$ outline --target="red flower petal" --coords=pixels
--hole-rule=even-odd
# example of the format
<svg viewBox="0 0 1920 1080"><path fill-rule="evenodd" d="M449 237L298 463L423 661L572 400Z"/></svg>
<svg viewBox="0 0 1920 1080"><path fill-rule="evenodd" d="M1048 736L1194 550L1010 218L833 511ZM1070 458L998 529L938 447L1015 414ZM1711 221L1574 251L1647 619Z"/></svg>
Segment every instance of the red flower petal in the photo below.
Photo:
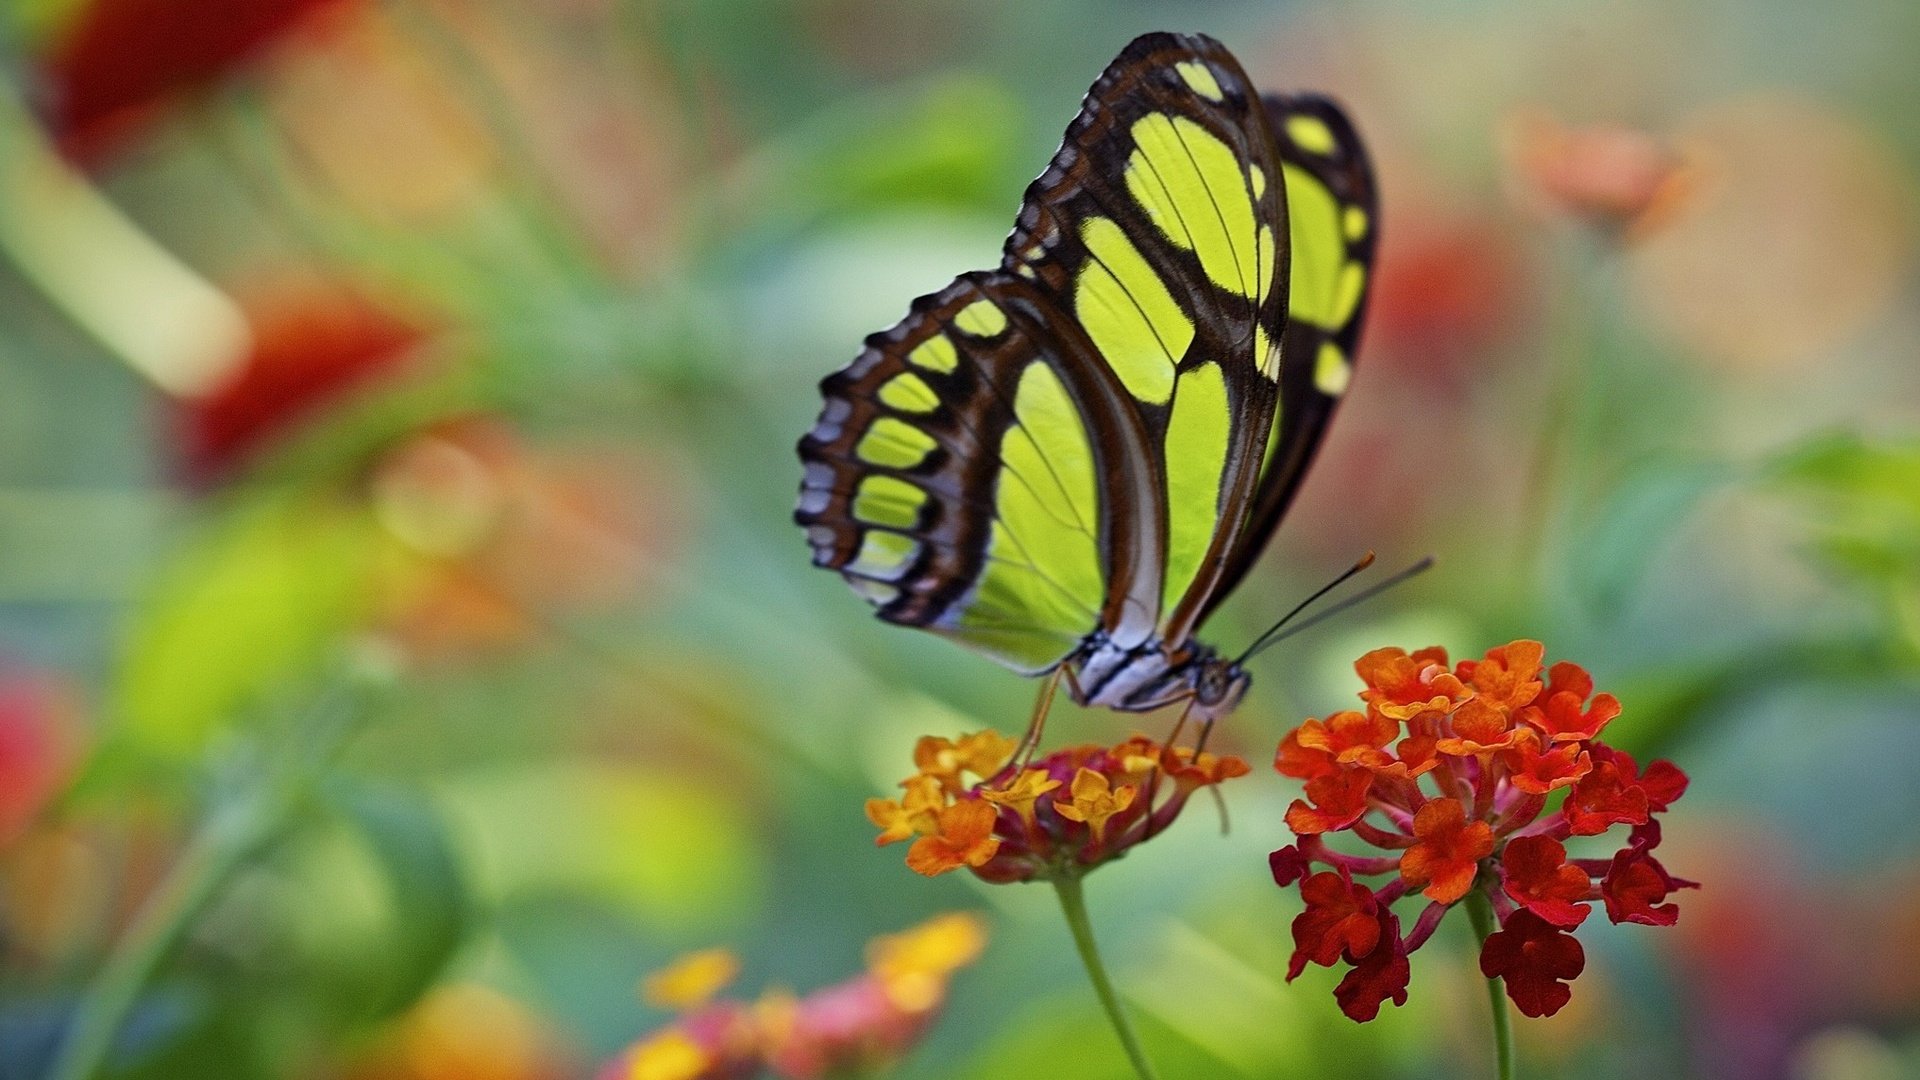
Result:
<svg viewBox="0 0 1920 1080"><path fill-rule="evenodd" d="M1568 863L1564 846L1559 841L1547 836L1518 837L1507 844L1502 856L1503 888L1511 898L1553 925L1569 929L1578 926L1591 911L1584 901L1590 887L1590 879L1586 872Z"/></svg>
<svg viewBox="0 0 1920 1080"><path fill-rule="evenodd" d="M1488 936L1480 957L1480 968L1485 977L1502 979L1509 997L1523 1014L1530 1017L1552 1016L1570 1000L1571 988L1566 984L1584 971L1584 951L1577 939L1523 907L1509 915L1501 930Z"/></svg>
<svg viewBox="0 0 1920 1080"><path fill-rule="evenodd" d="M1481 661L1461 661L1455 673L1472 687L1477 698L1490 705L1511 711L1532 703L1542 686L1539 677L1545 648L1539 641L1517 640L1489 650Z"/></svg>
<svg viewBox="0 0 1920 1080"><path fill-rule="evenodd" d="M1355 669L1369 688L1360 695L1372 709L1393 720L1402 720L1428 709L1445 709L1467 696L1464 686L1446 670L1447 657L1444 649L1432 647L1410 654L1396 647L1373 650L1356 662Z"/></svg>
<svg viewBox="0 0 1920 1080"><path fill-rule="evenodd" d="M1327 752L1338 763L1385 764L1389 759L1381 750L1399 734L1400 724L1395 720L1376 713L1348 710L1333 714L1324 721L1308 719L1294 734L1300 747Z"/></svg>
<svg viewBox="0 0 1920 1080"><path fill-rule="evenodd" d="M1613 695L1602 693L1583 711L1583 699L1570 692L1563 691L1543 696L1543 704L1529 707L1521 711L1521 718L1542 732L1553 742L1574 742L1596 738L1605 727L1620 714L1621 705Z"/></svg>
<svg viewBox="0 0 1920 1080"><path fill-rule="evenodd" d="M1539 734L1530 728L1519 731L1513 747L1501 757L1514 787L1533 795L1542 795L1574 783L1592 770L1591 754L1579 743L1565 743L1543 752Z"/></svg>
<svg viewBox="0 0 1920 1080"><path fill-rule="evenodd" d="M1504 749L1513 745L1518 735L1505 711L1476 698L1462 704L1451 714L1450 721L1455 737L1438 739L1437 747L1440 752L1455 756L1467 756Z"/></svg>
<svg viewBox="0 0 1920 1080"><path fill-rule="evenodd" d="M1343 1013L1357 1022L1367 1022L1376 1017L1383 1002L1390 999L1397 1005L1405 1005L1410 977L1410 967L1396 916L1384 905L1376 909L1378 932L1376 945L1362 958L1347 957L1355 965L1335 988L1334 994Z"/></svg>
<svg viewBox="0 0 1920 1080"><path fill-rule="evenodd" d="M1673 926L1679 914L1677 904L1660 903L1676 889L1698 887L1695 883L1673 878L1647 849L1636 845L1623 849L1615 855L1602 882L1602 895L1609 918L1616 923L1632 922L1643 925Z"/></svg>
<svg viewBox="0 0 1920 1080"><path fill-rule="evenodd" d="M1574 835L1598 835L1617 823L1640 824L1648 819L1648 800L1646 792L1623 774L1613 760L1598 762L1591 771L1574 785L1562 809ZM1626 767L1632 768L1629 758Z"/></svg>
<svg viewBox="0 0 1920 1080"><path fill-rule="evenodd" d="M1373 774L1363 769L1354 769L1315 778L1306 784L1306 796L1314 805L1310 806L1302 800L1294 800L1286 814L1286 823L1296 834L1311 835L1346 828L1365 815L1368 808L1367 794L1372 785Z"/></svg>
<svg viewBox="0 0 1920 1080"><path fill-rule="evenodd" d="M1427 801L1414 816L1414 834L1419 841L1401 856L1400 875L1411 885L1427 887L1422 891L1429 899L1446 904L1458 901L1470 890L1478 871L1478 861L1493 852L1494 842L1491 826L1483 821L1467 821L1464 807L1458 799L1438 798Z"/></svg>
<svg viewBox="0 0 1920 1080"><path fill-rule="evenodd" d="M1303 746L1300 741L1301 729L1294 729L1284 736L1276 751L1273 768L1280 774L1304 780L1309 780L1339 771L1334 755L1326 750Z"/></svg>
<svg viewBox="0 0 1920 1080"><path fill-rule="evenodd" d="M1325 871L1311 875L1301 882L1301 893L1307 907L1292 921L1291 929L1296 948L1289 961L1288 982L1297 977L1309 962L1330 968L1344 955L1362 958L1373 952L1379 940L1380 928L1374 895L1367 887L1354 883L1344 870L1339 872Z"/></svg>
<svg viewBox="0 0 1920 1080"><path fill-rule="evenodd" d="M1310 869L1311 861L1297 845L1288 845L1270 853L1269 860L1270 869L1276 884L1284 888L1301 879Z"/></svg>
<svg viewBox="0 0 1920 1080"><path fill-rule="evenodd" d="M1655 760L1648 767L1645 773L1638 776L1638 784L1646 793L1651 811L1664 811L1684 794L1689 782L1684 772L1670 762L1663 760Z"/></svg>

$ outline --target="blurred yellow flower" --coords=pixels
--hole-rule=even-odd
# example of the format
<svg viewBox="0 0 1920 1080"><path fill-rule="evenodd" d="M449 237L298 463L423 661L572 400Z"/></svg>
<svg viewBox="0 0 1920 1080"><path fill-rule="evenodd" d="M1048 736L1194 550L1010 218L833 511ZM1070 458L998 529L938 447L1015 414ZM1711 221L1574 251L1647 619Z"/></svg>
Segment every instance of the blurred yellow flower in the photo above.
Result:
<svg viewBox="0 0 1920 1080"><path fill-rule="evenodd" d="M670 966L647 977L643 983L642 996L647 1003L656 1007L680 1010L692 1009L706 1003L733 981L740 971L740 960L731 952L723 948L711 948L690 953L678 959Z"/></svg>
<svg viewBox="0 0 1920 1080"><path fill-rule="evenodd" d="M912 1012L930 1008L944 993L945 982L951 973L974 962L985 948L988 930L983 919L976 914L956 912L935 917L907 931L875 938L867 948L868 969L880 979L897 1005Z"/></svg>

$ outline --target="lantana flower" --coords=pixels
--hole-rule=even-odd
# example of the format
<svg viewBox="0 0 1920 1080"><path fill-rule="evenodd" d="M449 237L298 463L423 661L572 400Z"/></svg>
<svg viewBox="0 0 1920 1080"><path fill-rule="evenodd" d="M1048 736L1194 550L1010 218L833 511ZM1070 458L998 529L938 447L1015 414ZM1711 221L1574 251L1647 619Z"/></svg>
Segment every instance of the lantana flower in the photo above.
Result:
<svg viewBox="0 0 1920 1080"><path fill-rule="evenodd" d="M884 845L913 838L906 863L918 872L932 877L965 867L984 880L997 883L1077 877L1164 830L1176 819L1194 792L1251 771L1242 758L1162 745L1139 735L1111 747L1088 744L1065 747L1025 764L1013 762L1014 742L991 729L954 740L930 736L922 739L913 753L919 772L900 783L903 793L898 799L872 799L866 805L867 816L881 831L875 842Z"/></svg>
<svg viewBox="0 0 1920 1080"><path fill-rule="evenodd" d="M943 1007L952 974L976 961L988 939L984 921L970 913L946 913L901 933L878 937L867 946L865 971L849 979L802 995L773 988L754 1001L717 997L738 970L738 961L723 949L693 953L645 980L648 1001L684 1010L676 1020L632 1045L601 1072L599 1080L745 1080L768 1075L795 1080L817 1080L828 1076L881 1075L895 1066L920 1041Z"/></svg>
<svg viewBox="0 0 1920 1080"><path fill-rule="evenodd" d="M1569 217L1626 241L1640 240L1671 221L1698 187L1697 170L1674 147L1650 134L1621 124L1569 126L1547 112L1532 110L1514 114L1505 126L1504 147L1520 200L1543 210Z"/></svg>
<svg viewBox="0 0 1920 1080"><path fill-rule="evenodd" d="M1364 709L1308 720L1281 740L1274 768L1305 783L1305 798L1294 801L1285 818L1297 841L1272 853L1270 867L1279 886L1297 886L1307 907L1294 921L1289 981L1311 964L1351 969L1334 992L1344 1013L1358 1021L1371 1020L1385 1001L1405 1004L1410 970L1406 957L1428 941L1448 911L1462 902L1487 904L1499 923L1482 945L1479 964L1526 1016L1549 1016L1566 1004L1585 955L1573 932L1600 905L1611 922L1670 926L1679 914L1669 897L1696 884L1671 875L1653 854L1661 838L1657 816L1683 794L1688 778L1670 762L1654 761L1643 772L1633 758L1600 742L1600 733L1622 713L1617 698L1598 692L1585 669L1564 661L1543 670L1544 647L1521 639L1450 667L1444 649L1377 649L1358 660ZM1610 858L1575 857L1566 847L1609 832L1625 825L1626 841ZM1404 933L1392 906L1416 893L1425 902ZM1340 852L1326 841L1335 833L1350 833L1378 853Z"/></svg>

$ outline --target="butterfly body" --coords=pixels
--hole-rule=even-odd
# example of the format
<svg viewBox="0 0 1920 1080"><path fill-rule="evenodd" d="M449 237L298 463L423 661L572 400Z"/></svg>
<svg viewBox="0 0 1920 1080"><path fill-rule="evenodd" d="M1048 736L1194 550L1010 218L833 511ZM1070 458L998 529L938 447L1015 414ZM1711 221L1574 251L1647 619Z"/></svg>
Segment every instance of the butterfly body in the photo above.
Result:
<svg viewBox="0 0 1920 1080"><path fill-rule="evenodd" d="M1176 703L1191 703L1200 720L1231 711L1250 685L1250 675L1236 663L1219 655L1213 648L1192 640L1171 647L1160 639L1125 647L1096 631L1065 664L1074 674L1068 689L1078 704L1130 712L1145 712Z"/></svg>
<svg viewBox="0 0 1920 1080"><path fill-rule="evenodd" d="M1083 704L1136 712L1184 701L1208 718L1231 710L1248 688L1248 673L1193 636L1258 556L1298 485L1351 373L1376 233L1371 169L1346 117L1325 98L1258 94L1226 49L1204 36L1149 34L1130 44L1094 85L1048 169L1029 187L999 268L968 273L914 303L900 324L870 336L858 358L820 384L826 405L799 447L805 467L796 519L807 531L816 564L837 570L884 620L945 635L1027 675L1067 668L1069 692Z"/></svg>

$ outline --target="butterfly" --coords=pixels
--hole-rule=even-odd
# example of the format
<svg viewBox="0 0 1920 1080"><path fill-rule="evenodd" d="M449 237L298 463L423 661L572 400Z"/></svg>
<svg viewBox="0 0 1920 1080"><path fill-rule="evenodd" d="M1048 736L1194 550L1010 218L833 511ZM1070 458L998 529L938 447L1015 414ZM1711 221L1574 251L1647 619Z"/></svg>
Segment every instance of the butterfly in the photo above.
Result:
<svg viewBox="0 0 1920 1080"><path fill-rule="evenodd" d="M945 288L915 300L899 324L868 337L858 358L820 383L825 405L798 448L805 469L795 519L807 532L815 564L835 570L888 621L950 637L1025 675L1063 674L1078 703L1138 713L1182 701L1208 721L1235 706L1251 681L1244 665L1195 640L1194 633L1252 567L1297 491L1353 371L1378 229L1373 173L1354 128L1337 105L1320 95L1259 95L1232 54L1208 36L1151 33L1130 42L1093 85L1046 171L1028 187L999 268L962 274Z"/></svg>

